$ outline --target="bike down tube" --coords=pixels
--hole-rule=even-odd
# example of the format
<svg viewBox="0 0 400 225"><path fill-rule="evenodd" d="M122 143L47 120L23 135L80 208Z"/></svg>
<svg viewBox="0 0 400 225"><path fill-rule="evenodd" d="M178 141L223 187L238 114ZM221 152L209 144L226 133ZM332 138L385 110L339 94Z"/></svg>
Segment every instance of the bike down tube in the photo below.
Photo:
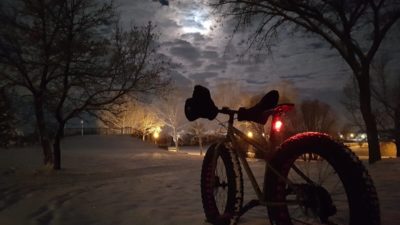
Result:
<svg viewBox="0 0 400 225"><path fill-rule="evenodd" d="M251 170L248 163L243 154L240 154L239 150L235 148L232 149L236 150L242 164L251 182L253 188L260 202L264 202L264 195L261 190L252 171ZM242 132L233 126L235 112L233 111L226 111L229 116L228 126L227 131L227 141L232 143L235 146L240 146L235 136L234 135L236 134L243 138L247 138ZM254 142L254 144L257 144L257 143ZM260 147L261 145L258 144Z"/></svg>
<svg viewBox="0 0 400 225"><path fill-rule="evenodd" d="M245 154L240 154L240 152L237 153L249 179L260 203L264 203L265 202L264 200L265 198L263 193L260 188L256 179L244 155ZM234 136L231 140L235 146L239 146L236 138ZM235 127L234 129L236 129Z"/></svg>

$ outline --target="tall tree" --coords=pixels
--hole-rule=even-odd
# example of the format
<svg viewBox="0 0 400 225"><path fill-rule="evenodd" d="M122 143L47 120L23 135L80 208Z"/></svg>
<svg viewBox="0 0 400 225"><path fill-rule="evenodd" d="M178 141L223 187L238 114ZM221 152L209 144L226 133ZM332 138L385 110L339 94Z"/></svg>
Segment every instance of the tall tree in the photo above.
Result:
<svg viewBox="0 0 400 225"><path fill-rule="evenodd" d="M155 37L152 24L142 27L133 27L127 31L123 31L118 25L116 10L111 2L104 2L100 3L94 0L19 0L11 2L1 7L0 19L2 23L0 30L0 63L5 69L0 72L0 79L6 82L11 86L23 88L33 99L36 121L43 150L45 164L52 164L54 169L61 169L60 144L66 122L84 112L95 114L100 111L109 111L115 113L118 108L114 105L123 104L125 95L147 92L152 92L163 86L164 82L160 76L163 70L163 63L157 59L154 47ZM57 121L56 129L50 129L49 124L50 119ZM46 118L47 114L53 115L51 119ZM52 137L55 144L50 145Z"/></svg>
<svg viewBox="0 0 400 225"><path fill-rule="evenodd" d="M355 1L345 0L324 0L320 1L310 0L298 1L294 0L209 0L210 4L223 12L224 16L232 16L237 19L237 28L241 25L248 26L256 24L252 43L258 43L262 46L268 45L271 38L284 27L311 33L321 38L335 49L351 69L356 80L360 91L359 99L361 111L367 130L369 149L369 162L372 163L381 159L380 155L376 120L371 105L370 72L370 65L376 53L385 37L400 17L400 2L396 0L359 0Z"/></svg>
<svg viewBox="0 0 400 225"><path fill-rule="evenodd" d="M394 139L396 147L396 156L400 158L400 91L399 93L400 85L400 76L397 75L390 77L386 68L386 60L382 60L374 65L374 84L372 89L373 93L373 97L377 104L377 110L379 111L381 120L378 121L378 125L379 125L383 133Z"/></svg>
<svg viewBox="0 0 400 225"><path fill-rule="evenodd" d="M389 137L395 141L397 152L396 154L398 158L400 154L400 95L398 91L400 87L400 80L398 76L390 76L389 72L387 69L387 60L381 58L375 62L372 67L371 80L372 94L372 104L374 112L379 116L377 120L378 130L382 137ZM359 93L357 85L350 80L344 89L345 98L341 101L351 116L352 125L357 127L361 130L365 131L365 127L360 122L360 104L353 99L358 98Z"/></svg>
<svg viewBox="0 0 400 225"><path fill-rule="evenodd" d="M359 93L357 84L353 77L351 77L351 78L345 85L342 90L343 90L343 96L340 102L345 108L348 113L347 112L347 117L349 121L348 125L346 125L347 127L345 130L348 130L348 127L353 127L357 128L359 130L364 131L366 130L365 125L362 118L360 110L360 105L359 107L360 102L358 101L359 97Z"/></svg>

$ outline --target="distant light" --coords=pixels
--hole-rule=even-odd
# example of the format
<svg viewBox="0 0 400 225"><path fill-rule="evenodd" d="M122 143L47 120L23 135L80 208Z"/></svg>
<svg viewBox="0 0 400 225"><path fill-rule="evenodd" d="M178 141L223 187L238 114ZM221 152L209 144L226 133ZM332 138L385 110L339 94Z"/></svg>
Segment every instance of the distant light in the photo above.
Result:
<svg viewBox="0 0 400 225"><path fill-rule="evenodd" d="M343 136L345 135L341 134L338 136L342 139L345 137Z"/></svg>
<svg viewBox="0 0 400 225"><path fill-rule="evenodd" d="M262 136L265 137L265 133L262 133Z"/></svg>
<svg viewBox="0 0 400 225"><path fill-rule="evenodd" d="M159 133L157 132L156 131L153 135L154 138L157 139L159 138Z"/></svg>
<svg viewBox="0 0 400 225"><path fill-rule="evenodd" d="M283 125L282 121L278 119L278 120L275 121L274 126L273 126L275 131L279 132L281 129Z"/></svg>
<svg viewBox="0 0 400 225"><path fill-rule="evenodd" d="M248 137L251 138L253 137L253 134L250 130L247 134Z"/></svg>
<svg viewBox="0 0 400 225"><path fill-rule="evenodd" d="M354 138L354 133L350 133L350 138Z"/></svg>
<svg viewBox="0 0 400 225"><path fill-rule="evenodd" d="M361 134L361 138L364 139L366 139L367 135L365 134Z"/></svg>

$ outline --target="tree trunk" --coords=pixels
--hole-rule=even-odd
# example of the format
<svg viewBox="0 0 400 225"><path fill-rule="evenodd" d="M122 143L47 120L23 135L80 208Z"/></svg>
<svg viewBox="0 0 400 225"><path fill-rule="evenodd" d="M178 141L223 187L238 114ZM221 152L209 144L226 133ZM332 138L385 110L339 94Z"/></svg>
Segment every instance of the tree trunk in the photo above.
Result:
<svg viewBox="0 0 400 225"><path fill-rule="evenodd" d="M378 136L378 132L377 128L376 119L372 111L371 102L371 93L370 86L369 71L368 67L363 69L361 76L357 76L358 78L359 88L360 94L359 92L360 107L361 113L366 126L366 130L368 139L369 151L369 163L371 164L381 159L381 156Z"/></svg>
<svg viewBox="0 0 400 225"><path fill-rule="evenodd" d="M400 155L400 136L396 136L395 140L396 152L396 157L398 157L399 159Z"/></svg>
<svg viewBox="0 0 400 225"><path fill-rule="evenodd" d="M53 146L53 161L54 159L53 165L53 169L56 170L60 170L61 168L61 141L64 136L63 128L64 126L62 123L61 128L59 128L56 134Z"/></svg>
<svg viewBox="0 0 400 225"><path fill-rule="evenodd" d="M48 134L44 117L43 103L42 98L41 96L35 96L34 102L35 104L35 113L37 126L39 134L40 142L42 147L43 153L43 159L44 165L50 165L53 163L52 152L49 135Z"/></svg>
<svg viewBox="0 0 400 225"><path fill-rule="evenodd" d="M395 124L394 131L396 150L396 156L399 157L400 157L400 110L397 110L395 114Z"/></svg>
<svg viewBox="0 0 400 225"><path fill-rule="evenodd" d="M179 143L178 135L175 128L174 130L173 128L173 132L174 138L173 138L175 143L176 151L179 151L179 146L178 141Z"/></svg>
<svg viewBox="0 0 400 225"><path fill-rule="evenodd" d="M203 147L202 138L203 137L199 136L199 143L200 151L200 155L203 155Z"/></svg>

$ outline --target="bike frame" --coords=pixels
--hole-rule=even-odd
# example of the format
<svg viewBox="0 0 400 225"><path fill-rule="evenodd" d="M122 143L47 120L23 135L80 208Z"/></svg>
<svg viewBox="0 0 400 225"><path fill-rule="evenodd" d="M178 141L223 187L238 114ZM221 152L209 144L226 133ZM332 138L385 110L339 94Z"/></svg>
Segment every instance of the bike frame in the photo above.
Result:
<svg viewBox="0 0 400 225"><path fill-rule="evenodd" d="M271 125L269 140L269 145L265 146L257 141L248 137L248 136L238 129L234 127L234 117L237 111L226 108L220 110L221 113L229 115L227 130L227 134L223 143L231 143L233 147L230 148L237 154L244 169L248 177L257 196L257 198L250 201L242 208L240 214L242 215L250 209L254 207L259 205L268 206L287 205L291 203L287 201L283 202L267 202L266 200L267 182L268 184L266 175L268 170L273 171L277 176L286 181L289 186L293 186L293 183L287 178L283 176L275 169L271 165L269 161L269 157L277 148L280 143L280 134L274 130ZM239 140L242 140L246 143L254 147L256 151L260 151L264 152L266 156L264 160L266 164L264 174L263 185L262 190L253 173L246 158L246 154L247 150L240 147ZM276 112L272 110L271 113L273 122L281 116L282 112ZM295 167L294 169L301 177L307 178L305 174ZM310 179L306 179L307 182Z"/></svg>

